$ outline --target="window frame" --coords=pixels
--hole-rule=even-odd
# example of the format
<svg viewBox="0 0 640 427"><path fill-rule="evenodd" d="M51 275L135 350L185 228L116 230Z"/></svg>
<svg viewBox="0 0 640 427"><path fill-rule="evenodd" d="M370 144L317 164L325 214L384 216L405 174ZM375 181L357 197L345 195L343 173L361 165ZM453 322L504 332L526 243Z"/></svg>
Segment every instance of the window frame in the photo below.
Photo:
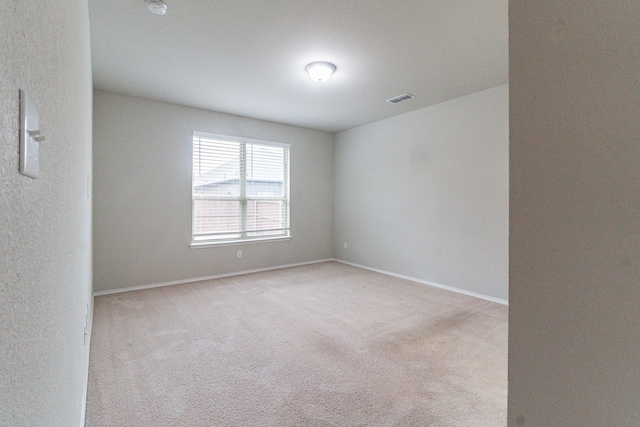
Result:
<svg viewBox="0 0 640 427"><path fill-rule="evenodd" d="M198 131L193 131L191 141L191 239L190 248L202 248L216 246L234 245L287 240L291 240L290 213L290 163L291 149L290 144L278 142L210 133ZM196 174L195 167L195 152L196 138L206 138L224 142L239 143L239 170L240 194L236 196L201 196L197 197L194 188ZM246 152L248 144L276 147L285 149L283 164L284 168L283 175L283 196L247 196L247 188L246 163L247 159ZM236 237L212 239L196 239L195 227L196 223L196 200L222 200L240 201L240 214L241 228L240 237ZM248 212L248 206L250 202L259 200L283 202L285 211L285 223L282 234L269 235L247 236L248 233L271 230L247 230Z"/></svg>

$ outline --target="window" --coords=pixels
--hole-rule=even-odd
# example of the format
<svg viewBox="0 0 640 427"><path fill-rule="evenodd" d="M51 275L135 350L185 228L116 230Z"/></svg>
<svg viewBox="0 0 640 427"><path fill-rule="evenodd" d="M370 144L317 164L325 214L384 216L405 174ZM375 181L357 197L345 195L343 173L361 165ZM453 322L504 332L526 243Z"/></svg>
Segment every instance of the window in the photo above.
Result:
<svg viewBox="0 0 640 427"><path fill-rule="evenodd" d="M290 237L289 218L289 145L263 141L193 132L192 223L192 247L218 243L267 239L286 238Z"/></svg>

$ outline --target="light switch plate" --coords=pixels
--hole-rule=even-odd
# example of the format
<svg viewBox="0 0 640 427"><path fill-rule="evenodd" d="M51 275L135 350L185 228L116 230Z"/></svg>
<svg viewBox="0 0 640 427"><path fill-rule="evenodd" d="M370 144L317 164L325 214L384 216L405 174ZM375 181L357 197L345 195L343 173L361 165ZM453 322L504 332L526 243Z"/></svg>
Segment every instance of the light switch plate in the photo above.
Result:
<svg viewBox="0 0 640 427"><path fill-rule="evenodd" d="M40 170L39 155L39 144L44 138L41 134L39 124L39 116L32 99L28 96L24 90L20 90L20 164L19 169L20 173L33 178L38 178Z"/></svg>

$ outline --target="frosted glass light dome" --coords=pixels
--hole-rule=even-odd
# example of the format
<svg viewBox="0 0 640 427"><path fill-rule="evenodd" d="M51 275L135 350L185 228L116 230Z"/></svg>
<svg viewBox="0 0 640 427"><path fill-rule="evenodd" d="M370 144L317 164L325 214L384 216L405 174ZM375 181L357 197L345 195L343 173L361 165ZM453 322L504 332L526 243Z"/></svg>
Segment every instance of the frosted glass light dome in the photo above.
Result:
<svg viewBox="0 0 640 427"><path fill-rule="evenodd" d="M323 82L329 79L336 70L336 66L331 63L323 61L319 61L308 64L305 68L309 75L311 79L317 82Z"/></svg>

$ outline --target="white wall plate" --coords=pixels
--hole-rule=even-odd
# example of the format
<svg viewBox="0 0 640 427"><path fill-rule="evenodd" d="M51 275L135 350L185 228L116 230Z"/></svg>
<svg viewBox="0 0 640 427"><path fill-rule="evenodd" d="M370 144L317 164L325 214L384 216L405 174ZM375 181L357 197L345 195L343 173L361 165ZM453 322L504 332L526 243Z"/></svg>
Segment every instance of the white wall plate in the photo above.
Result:
<svg viewBox="0 0 640 427"><path fill-rule="evenodd" d="M38 178L40 170L39 155L39 143L45 139L40 130L38 113L32 99L21 88L20 93L20 162L19 170L21 174L34 178Z"/></svg>

